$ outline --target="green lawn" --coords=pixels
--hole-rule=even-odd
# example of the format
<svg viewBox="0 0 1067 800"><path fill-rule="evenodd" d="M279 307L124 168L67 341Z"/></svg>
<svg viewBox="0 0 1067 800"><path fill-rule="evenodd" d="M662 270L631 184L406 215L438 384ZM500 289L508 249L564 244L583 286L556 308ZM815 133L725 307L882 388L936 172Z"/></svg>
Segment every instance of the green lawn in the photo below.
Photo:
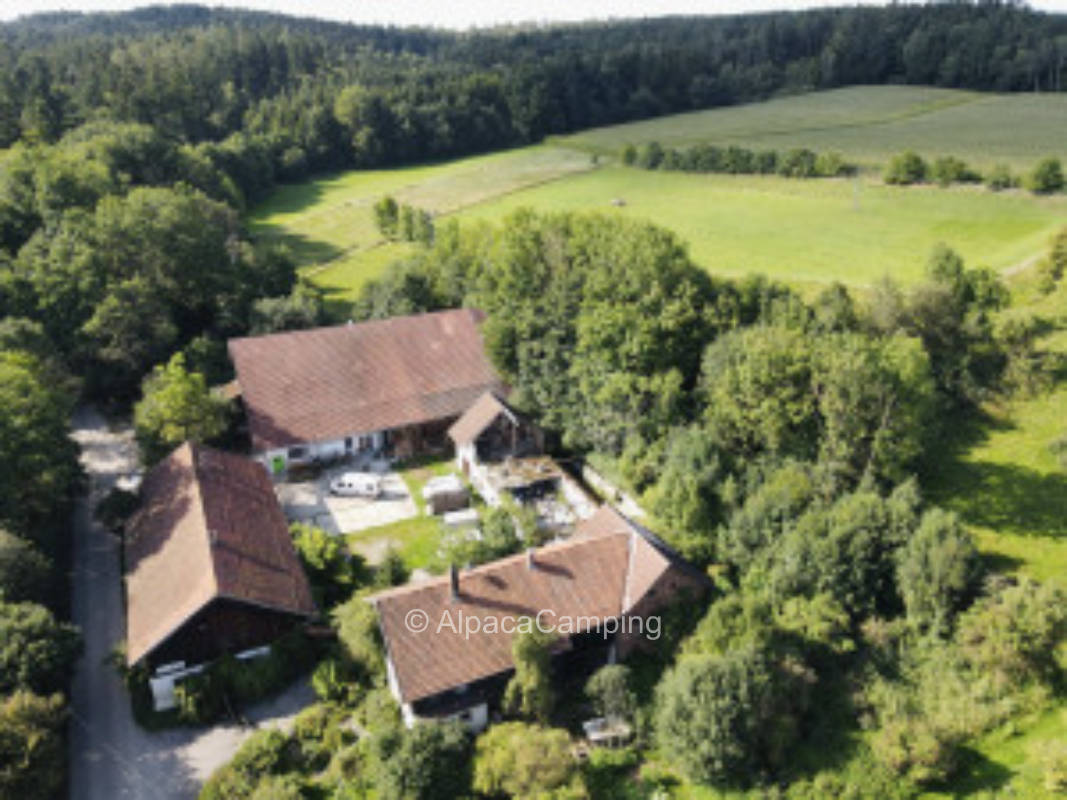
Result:
<svg viewBox="0 0 1067 800"><path fill-rule="evenodd" d="M870 179L794 180L770 176L730 176L655 172L623 167L605 167L519 192L466 209L457 215L462 220L499 220L522 205L545 211L599 211L648 220L674 230L689 247L694 260L713 274L736 276L757 272L788 281L807 283L837 280L854 285L868 285L887 274L906 282L920 278L931 247L942 241L957 249L968 262L1001 269L1012 266L1044 248L1052 232L1067 218L1067 197L1039 198L1020 192L996 194L977 188L891 187ZM613 199L625 200L625 207L612 207Z"/></svg>
<svg viewBox="0 0 1067 800"><path fill-rule="evenodd" d="M378 542L386 543L398 552L409 570L431 567L435 559L440 540L441 522L438 517L419 514L419 516L347 535L346 539L353 551Z"/></svg>
<svg viewBox="0 0 1067 800"><path fill-rule="evenodd" d="M302 269L339 299L351 299L365 280L380 274L388 263L407 252L404 245L385 245L373 222L372 205L385 194L441 215L484 200L590 168L592 162L587 152L544 146L537 146L443 163L386 170L352 171L327 176L308 182L281 187L253 211L248 222L256 235L287 242Z"/></svg>
<svg viewBox="0 0 1067 800"><path fill-rule="evenodd" d="M959 513L975 534L983 551L990 555L999 566L1028 573L1039 579L1067 579L1067 473L1057 464L1047 445L1056 438L1067 434L1067 385L1061 385L1054 393L1017 402L1007 408L991 410L984 420L970 424L961 436L958 448L926 483L932 500Z"/></svg>
<svg viewBox="0 0 1067 800"><path fill-rule="evenodd" d="M923 481L931 500L956 511L976 536L979 546L994 568L1027 574L1041 580L1054 579L1067 586L1067 471L1060 467L1047 447L1053 439L1067 434L1067 376L1062 376L1056 388L1047 394L987 408L984 418L964 425L937 470ZM1018 719L980 739L971 749L966 775L949 794L933 794L929 797L960 797L990 790L1005 791L1004 797L1053 798L1043 786L1038 750L1045 742L1067 740L1067 703L1062 699L1040 715ZM1035 295L1030 284L1032 270L1015 280L1015 300L1062 326L1043 340L1042 347L1067 355L1067 284L1048 296Z"/></svg>
<svg viewBox="0 0 1067 800"><path fill-rule="evenodd" d="M440 517L425 514L425 503L422 496L422 489L430 478L454 471L455 463L452 459L431 458L415 460L399 466L398 470L407 487L418 510L418 516L347 535L346 539L353 549L379 549L374 545L391 546L399 552L409 570L421 569L434 570L441 538L442 524Z"/></svg>
<svg viewBox="0 0 1067 800"><path fill-rule="evenodd" d="M955 154L982 168L1003 161L1019 171L1027 169L1042 155L1067 156L1067 145L1061 133L1067 124L1067 96L1044 94L990 94L924 87L872 86L838 89L595 129L553 141L601 153L616 153L627 143L639 144L655 140L665 145L683 146L699 142L742 145L758 149L785 149L804 146L821 151L836 150L866 166L882 166L892 154L911 148L928 157Z"/></svg>
<svg viewBox="0 0 1067 800"><path fill-rule="evenodd" d="M987 406L981 419L968 421L954 434L937 469L924 478L924 485L932 501L956 511L974 532L983 551L1000 567L1020 571L1041 579L1055 578L1067 583L1067 471L1059 465L1048 444L1067 433L1067 375L1061 375L1053 390L1036 396ZM1032 270L1021 276L1015 288L1015 303L1035 311L1059 326L1040 342L1041 348L1067 359L1067 285L1062 283L1056 292L1047 296L1033 295L1027 282Z"/></svg>

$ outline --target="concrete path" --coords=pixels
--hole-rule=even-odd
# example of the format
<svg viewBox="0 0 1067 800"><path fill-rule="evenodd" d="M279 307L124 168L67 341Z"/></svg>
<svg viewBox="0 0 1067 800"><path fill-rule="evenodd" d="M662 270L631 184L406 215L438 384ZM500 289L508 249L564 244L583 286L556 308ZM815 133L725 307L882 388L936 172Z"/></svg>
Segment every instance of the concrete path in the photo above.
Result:
<svg viewBox="0 0 1067 800"><path fill-rule="evenodd" d="M105 661L124 633L118 539L91 521L91 508L118 480L136 467L136 451L130 430L110 430L102 417L91 408L80 408L74 418L74 437L82 447L82 462L90 478L90 494L77 503L72 522L73 547L72 618L82 631L86 647L72 683L72 714L70 744L70 797L74 800L183 800L196 797L200 783L218 766L227 761L253 729L227 725L204 729L178 729L155 733L142 730L133 719L128 695L115 669ZM270 702L249 710L246 715L254 724L286 726L300 709L314 701L307 683L300 683Z"/></svg>

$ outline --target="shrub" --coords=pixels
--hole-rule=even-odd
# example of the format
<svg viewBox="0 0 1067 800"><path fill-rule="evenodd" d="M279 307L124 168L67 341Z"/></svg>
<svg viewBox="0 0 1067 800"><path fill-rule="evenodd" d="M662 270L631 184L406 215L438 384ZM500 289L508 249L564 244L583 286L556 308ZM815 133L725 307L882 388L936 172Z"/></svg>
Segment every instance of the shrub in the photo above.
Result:
<svg viewBox="0 0 1067 800"><path fill-rule="evenodd" d="M363 596L356 596L334 609L331 620L337 630L343 654L356 671L361 681L371 684L377 684L384 678L385 670L380 631L376 610Z"/></svg>
<svg viewBox="0 0 1067 800"><path fill-rule="evenodd" d="M630 669L622 664L610 664L601 668L590 678L585 687L586 694L592 701L597 713L609 718L630 719L636 707L636 699L630 685Z"/></svg>
<svg viewBox="0 0 1067 800"><path fill-rule="evenodd" d="M754 157L754 171L760 174L773 174L777 171L779 158L777 152L772 150L757 152Z"/></svg>
<svg viewBox="0 0 1067 800"><path fill-rule="evenodd" d="M0 599L11 603L32 602L44 602L48 599L52 573L52 562L27 541L0 528Z"/></svg>
<svg viewBox="0 0 1067 800"><path fill-rule="evenodd" d="M885 183L899 185L907 185L924 182L927 177L928 168L926 163L919 155L912 151L907 151L892 158L884 176Z"/></svg>
<svg viewBox="0 0 1067 800"><path fill-rule="evenodd" d="M796 720L792 706L794 687L778 675L764 652L755 648L745 648L720 656L697 655L680 660L676 666L665 674L657 688L655 727L656 737L661 750L673 758L686 776L692 780L715 785L746 784L762 770L780 765L796 735Z"/></svg>
<svg viewBox="0 0 1067 800"><path fill-rule="evenodd" d="M1018 184L1018 180L1011 172L1007 165L1001 164L996 164L990 171L986 180L986 186L992 191L1000 191L1015 188Z"/></svg>
<svg viewBox="0 0 1067 800"><path fill-rule="evenodd" d="M303 800L306 796L304 792L304 781L296 775L289 774L277 776L269 776L259 782L249 796L249 800Z"/></svg>
<svg viewBox="0 0 1067 800"><path fill-rule="evenodd" d="M57 693L48 697L41 697L25 691L17 691L4 698L0 698L0 798L43 798L56 797L62 785L66 769L66 756L64 741L67 713L62 695Z"/></svg>
<svg viewBox="0 0 1067 800"><path fill-rule="evenodd" d="M1037 164L1027 177L1027 187L1032 192L1038 194L1047 194L1061 191L1064 187L1065 181L1061 163L1059 159L1050 157L1044 159Z"/></svg>
<svg viewBox="0 0 1067 800"><path fill-rule="evenodd" d="M359 683L360 675L354 664L342 657L331 656L323 659L315 668L311 677L311 686L317 697L324 702L337 703L346 706L356 706L362 699L367 689Z"/></svg>
<svg viewBox="0 0 1067 800"><path fill-rule="evenodd" d="M778 173L786 177L805 178L813 177L817 174L816 165L816 156L814 152L804 148L797 148L789 151L779 160Z"/></svg>
<svg viewBox="0 0 1067 800"><path fill-rule="evenodd" d="M174 694L178 719L186 724L197 725L207 724L220 718L225 711L225 703L221 684L213 678L209 671L186 677L175 687Z"/></svg>
<svg viewBox="0 0 1067 800"><path fill-rule="evenodd" d="M231 761L214 772L205 783L199 796L199 800L238 800L251 797L258 786L269 777L283 774L298 766L293 762L291 742L288 736L272 728L256 732L243 743Z"/></svg>
<svg viewBox="0 0 1067 800"><path fill-rule="evenodd" d="M128 518L135 512L141 503L138 494L116 487L111 490L97 505L94 511L94 518L101 524L113 532L117 533L122 531Z"/></svg>
<svg viewBox="0 0 1067 800"><path fill-rule="evenodd" d="M362 557L348 554L341 537L334 536L315 526L303 523L295 523L290 527L295 547L310 581L315 601L321 608L328 608L349 597L358 584L364 570Z"/></svg>
<svg viewBox="0 0 1067 800"><path fill-rule="evenodd" d="M287 686L298 676L310 668L316 656L312 642L299 631L295 631L280 638L272 645L267 655L241 661L230 655L223 656L201 673L184 679L175 689L178 720L188 724L206 724L221 718L227 711L227 704L250 704L276 693Z"/></svg>
<svg viewBox="0 0 1067 800"><path fill-rule="evenodd" d="M970 169L965 162L953 156L946 156L936 159L930 171L931 178L942 187L946 187L953 183L972 183L981 181L981 176L976 172Z"/></svg>
<svg viewBox="0 0 1067 800"><path fill-rule="evenodd" d="M655 169L659 167L664 155L663 147L657 142L653 141L643 146L638 152L636 162L637 165L646 169Z"/></svg>
<svg viewBox="0 0 1067 800"><path fill-rule="evenodd" d="M970 534L965 530L956 515L939 509L931 509L925 513L918 528L898 554L897 580L905 605L909 621L918 629L942 635L948 633L956 612L968 597L979 575L979 557Z"/></svg>
<svg viewBox="0 0 1067 800"><path fill-rule="evenodd" d="M324 769L330 761L331 754L349 743L351 737L341 726L347 715L342 709L322 703L307 707L301 711L294 720L291 736L295 744L301 770L308 772L318 772Z"/></svg>
<svg viewBox="0 0 1067 800"><path fill-rule="evenodd" d="M1067 636L1067 596L1056 586L1023 579L1016 585L1006 586L979 601L960 617L956 638L966 658L984 674L991 675L1001 686L1014 686L1028 680L1051 681L1060 673L1056 652Z"/></svg>
<svg viewBox="0 0 1067 800"><path fill-rule="evenodd" d="M74 662L81 651L81 638L77 628L71 624L56 620L51 611L35 603L7 603L0 601L0 696L21 688L42 694L65 690Z"/></svg>
<svg viewBox="0 0 1067 800"><path fill-rule="evenodd" d="M815 162L815 174L822 177L837 177L851 174L855 171L855 167L847 163L839 153L836 152L820 153Z"/></svg>
<svg viewBox="0 0 1067 800"><path fill-rule="evenodd" d="M451 800L469 794L469 737L463 724L455 721L447 723L425 722L408 729L401 729L373 737L369 744L374 756L375 785L378 797L387 800Z"/></svg>
<svg viewBox="0 0 1067 800"><path fill-rule="evenodd" d="M878 729L871 741L871 746L876 758L895 773L921 784L943 781L949 777L955 769L957 760L957 743L923 719L912 717L887 721Z"/></svg>
<svg viewBox="0 0 1067 800"><path fill-rule="evenodd" d="M374 584L380 588L387 588L401 585L407 581L410 572L403 558L397 550L390 546L386 552L382 560L374 570Z"/></svg>
<svg viewBox="0 0 1067 800"><path fill-rule="evenodd" d="M509 722L495 725L478 738L475 749L473 786L476 791L488 796L505 796L518 799L543 797L566 786L577 778L577 768L570 746L570 738L565 731L517 722Z"/></svg>
<svg viewBox="0 0 1067 800"><path fill-rule="evenodd" d="M637 150L633 144L627 143L622 149L620 156L622 163L628 166L632 166L635 162L637 158Z"/></svg>
<svg viewBox="0 0 1067 800"><path fill-rule="evenodd" d="M401 714L400 709L395 699L388 689L382 688L376 688L367 692L355 713L356 721L365 729L373 734L396 730L401 724Z"/></svg>

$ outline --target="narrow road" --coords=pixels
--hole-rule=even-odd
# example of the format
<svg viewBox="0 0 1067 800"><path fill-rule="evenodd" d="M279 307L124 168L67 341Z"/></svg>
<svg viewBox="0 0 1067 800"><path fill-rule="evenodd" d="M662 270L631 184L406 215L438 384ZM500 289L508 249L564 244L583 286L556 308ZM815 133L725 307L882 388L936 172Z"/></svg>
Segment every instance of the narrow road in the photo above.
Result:
<svg viewBox="0 0 1067 800"><path fill-rule="evenodd" d="M218 766L228 760L252 730L227 724L205 729L179 728L150 734L133 720L129 698L115 669L107 659L125 634L118 538L92 521L91 510L120 477L136 467L136 451L130 429L110 430L105 420L91 407L82 407L75 413L73 436L82 448L82 462L91 480L88 495L80 499L73 514L72 619L81 629L86 644L72 683L72 716L70 736L70 799L77 800L184 800L196 797L200 783ZM307 685L301 682L273 700L248 711L246 716L259 724L285 726L299 710L314 700Z"/></svg>

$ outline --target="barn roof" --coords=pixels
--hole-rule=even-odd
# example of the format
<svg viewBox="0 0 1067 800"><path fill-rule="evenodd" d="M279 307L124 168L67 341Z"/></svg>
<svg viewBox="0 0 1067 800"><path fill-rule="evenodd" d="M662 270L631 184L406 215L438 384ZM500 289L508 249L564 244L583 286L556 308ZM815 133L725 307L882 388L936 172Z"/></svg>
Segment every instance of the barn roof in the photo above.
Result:
<svg viewBox="0 0 1067 800"><path fill-rule="evenodd" d="M484 315L475 309L457 309L439 312L390 318L359 323L230 340L229 347L246 408L255 450L265 450L418 424L460 415L485 391L503 388L487 357L479 327Z"/></svg>
<svg viewBox="0 0 1067 800"><path fill-rule="evenodd" d="M449 429L448 434L456 446L467 444L474 441L502 414L508 417L512 422L517 424L518 420L517 414L512 410L508 404L492 391L487 391L476 400Z"/></svg>
<svg viewBox="0 0 1067 800"><path fill-rule="evenodd" d="M130 521L125 542L127 602L127 661L134 665L166 640L203 607L218 597L298 616L314 616L316 610L305 575L294 548L285 519L274 494L272 483L262 466L248 459L186 442L147 473L141 488L141 505Z"/></svg>
<svg viewBox="0 0 1067 800"><path fill-rule="evenodd" d="M535 617L546 609L558 620L564 617L606 620L628 613L677 560L651 543L639 528L606 505L590 519L580 523L572 539L542 547L533 552L505 558L459 573L459 594L453 600L449 576L382 592L369 599L378 610L381 629L402 702L413 702L512 669L511 634L502 630L501 618ZM480 632L469 636L452 630L443 620L457 621L477 618ZM414 610L425 612L430 628L418 633L408 623ZM486 633L488 618L497 617L496 632Z"/></svg>

